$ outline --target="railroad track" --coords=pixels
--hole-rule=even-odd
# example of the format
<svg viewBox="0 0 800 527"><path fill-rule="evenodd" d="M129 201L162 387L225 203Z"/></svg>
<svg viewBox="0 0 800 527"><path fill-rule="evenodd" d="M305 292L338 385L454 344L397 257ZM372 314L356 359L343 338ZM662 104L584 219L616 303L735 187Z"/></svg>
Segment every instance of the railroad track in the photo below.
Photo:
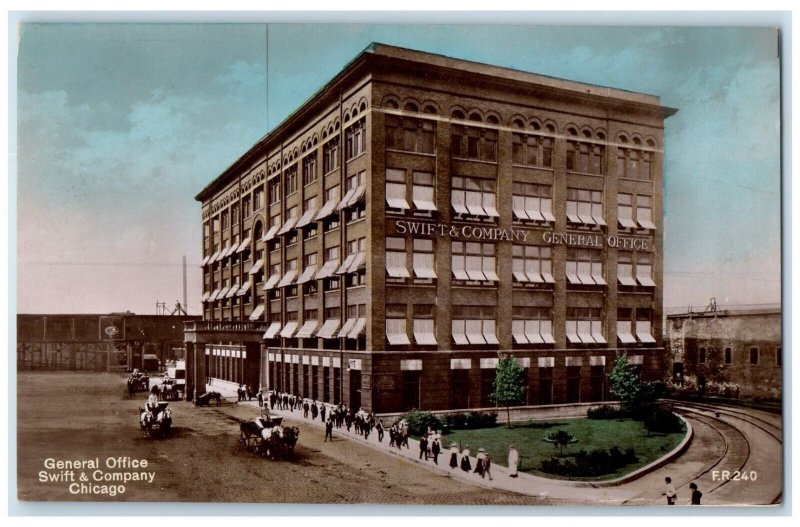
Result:
<svg viewBox="0 0 800 527"><path fill-rule="evenodd" d="M674 401L674 411L703 424L715 431L723 439L725 446L723 453L716 461L697 474L694 479L712 482L703 491L706 497L720 497L735 492L734 488L747 481L751 489L756 488L762 492L766 504L781 503L782 491L770 494L770 488L775 486L774 474L765 473L765 468L753 457L764 452L782 452L782 429L773 419L765 418L756 414L750 410L716 406L703 403L687 403L680 401ZM725 470L730 474L747 474L758 473L760 468L761 472L760 478L773 478L759 481L724 478L715 482L715 475L723 474ZM753 435L759 435L762 440L765 435L772 444L763 444L763 441L754 442ZM685 495L688 490L688 483L681 486ZM758 432L754 434L747 427L751 427Z"/></svg>

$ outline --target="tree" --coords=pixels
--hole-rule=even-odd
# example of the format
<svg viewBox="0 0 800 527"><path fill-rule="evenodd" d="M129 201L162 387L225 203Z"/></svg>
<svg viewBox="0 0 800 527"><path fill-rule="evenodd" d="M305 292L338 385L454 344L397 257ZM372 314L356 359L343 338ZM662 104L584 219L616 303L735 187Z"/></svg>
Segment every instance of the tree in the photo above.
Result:
<svg viewBox="0 0 800 527"><path fill-rule="evenodd" d="M620 354L617 358L615 365L609 376L611 394L618 399L625 410L630 410L636 406L642 390L642 384L640 380L636 375L629 365L625 354Z"/></svg>
<svg viewBox="0 0 800 527"><path fill-rule="evenodd" d="M559 448L559 454L563 456L563 448L568 446L569 444L577 442L577 440L574 435L567 432L563 430L559 430L549 434L544 440L545 441L553 443L554 447Z"/></svg>
<svg viewBox="0 0 800 527"><path fill-rule="evenodd" d="M490 398L498 404L506 406L508 427L511 428L510 411L510 406L521 402L523 394L523 372L513 357L508 356L499 359L496 371L496 376L492 388L492 392Z"/></svg>

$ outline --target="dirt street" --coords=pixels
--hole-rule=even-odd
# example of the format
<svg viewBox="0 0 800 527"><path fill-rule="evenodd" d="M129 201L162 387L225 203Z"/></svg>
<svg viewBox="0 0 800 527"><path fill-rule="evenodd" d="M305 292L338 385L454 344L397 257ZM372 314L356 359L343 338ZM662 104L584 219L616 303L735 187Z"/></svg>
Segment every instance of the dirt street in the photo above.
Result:
<svg viewBox="0 0 800 527"><path fill-rule="evenodd" d="M174 430L164 439L145 437L138 425L138 408L144 404L146 394L140 393L133 399L126 394L124 375L108 373L22 373L18 374L18 418L17 422L18 478L18 496L20 500L49 501L185 501L208 502L424 504L552 504L545 500L473 487L433 473L398 458L335 436L334 443L323 443L323 432L296 421L301 431L294 461L271 461L247 452L239 443L239 420L255 418L255 408L229 403L219 407L197 408L183 401L172 403ZM121 473L125 470L105 468L106 458L127 457L134 459L147 459L149 467L126 472L153 472L153 482L133 481L125 483L125 492L114 497L103 494L72 494L70 474L62 476L68 481L39 482L39 474L42 470L52 477L61 477L63 470L45 468L45 460L98 460L103 473ZM79 488L81 471L87 475L89 486L120 485L116 482L94 481L95 469L75 470L73 489Z"/></svg>

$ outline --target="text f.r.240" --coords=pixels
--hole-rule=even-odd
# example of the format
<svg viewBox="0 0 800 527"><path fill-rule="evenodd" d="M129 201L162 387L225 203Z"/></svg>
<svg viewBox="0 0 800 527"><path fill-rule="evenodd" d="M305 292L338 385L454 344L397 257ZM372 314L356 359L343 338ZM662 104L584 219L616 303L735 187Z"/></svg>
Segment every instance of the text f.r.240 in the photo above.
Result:
<svg viewBox="0 0 800 527"><path fill-rule="evenodd" d="M716 470L712 472L712 481L755 481L758 479L758 475L757 471L740 471Z"/></svg>

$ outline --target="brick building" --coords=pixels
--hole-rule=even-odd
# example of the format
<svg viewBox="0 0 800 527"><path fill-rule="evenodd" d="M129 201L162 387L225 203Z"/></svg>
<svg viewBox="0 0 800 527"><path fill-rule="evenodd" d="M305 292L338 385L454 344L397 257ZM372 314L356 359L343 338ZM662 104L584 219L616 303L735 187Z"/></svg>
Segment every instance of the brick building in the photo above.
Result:
<svg viewBox="0 0 800 527"><path fill-rule="evenodd" d="M746 310L725 310L701 313L685 313L668 315L666 328L667 348L672 359L672 376L676 379L694 379L700 387L710 382L721 383L733 383L739 387L739 397L780 400L782 392L782 361L781 316L780 309L750 309Z"/></svg>
<svg viewBox="0 0 800 527"><path fill-rule="evenodd" d="M527 405L603 400L608 394L605 377L618 351L626 352L647 380L663 375L662 318L662 180L664 119L676 111L660 105L658 97L573 82L374 43L196 196L203 206L203 321L187 325L190 377L246 382L383 413L413 408L445 409L490 407L489 393L499 355L511 353L525 370Z"/></svg>

